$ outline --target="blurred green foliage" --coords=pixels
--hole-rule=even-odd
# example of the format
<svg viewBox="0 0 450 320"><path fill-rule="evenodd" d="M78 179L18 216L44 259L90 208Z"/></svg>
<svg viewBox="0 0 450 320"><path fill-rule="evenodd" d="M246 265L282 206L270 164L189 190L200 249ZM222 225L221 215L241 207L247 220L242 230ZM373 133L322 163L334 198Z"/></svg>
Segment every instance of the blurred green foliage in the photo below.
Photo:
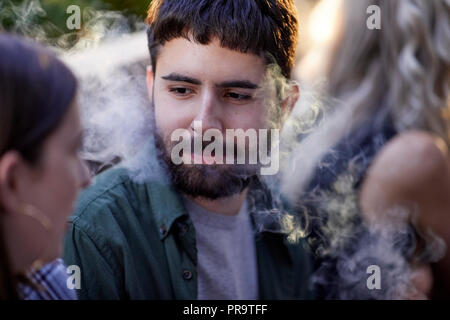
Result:
<svg viewBox="0 0 450 320"><path fill-rule="evenodd" d="M67 7L71 5L76 5L80 6L82 12L87 7L93 8L97 10L120 11L124 16L137 17L143 19L145 18L148 5L150 1L148 0L41 0L42 8L47 12L49 19L59 26L65 26L65 22L68 16L66 12Z"/></svg>
<svg viewBox="0 0 450 320"><path fill-rule="evenodd" d="M40 40L44 42L55 44L51 39L58 39L65 35L72 38L72 40L65 39L64 43L66 47L76 42L79 36L83 33L85 25L93 18L106 17L112 24L116 20L121 19L122 25L125 18L128 29L132 32L136 27L136 23L143 22L145 18L147 9L151 0L0 0L0 31L5 30ZM81 30L69 30L65 24L70 15L67 11L67 8L72 5L78 5L81 10ZM103 14L108 12L118 14Z"/></svg>

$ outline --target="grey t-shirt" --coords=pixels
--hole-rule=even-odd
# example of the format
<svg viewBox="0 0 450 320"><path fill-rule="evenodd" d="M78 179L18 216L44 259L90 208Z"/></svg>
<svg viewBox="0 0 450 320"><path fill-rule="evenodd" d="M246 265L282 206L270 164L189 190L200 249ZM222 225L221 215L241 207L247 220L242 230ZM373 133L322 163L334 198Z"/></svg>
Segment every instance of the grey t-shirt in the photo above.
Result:
<svg viewBox="0 0 450 320"><path fill-rule="evenodd" d="M234 216L220 214L206 210L184 195L183 201L195 227L197 247L198 296L199 300L215 299L234 300L246 299L251 300L258 299L258 287L256 257L254 235L247 207L247 201L245 201L239 213Z"/></svg>

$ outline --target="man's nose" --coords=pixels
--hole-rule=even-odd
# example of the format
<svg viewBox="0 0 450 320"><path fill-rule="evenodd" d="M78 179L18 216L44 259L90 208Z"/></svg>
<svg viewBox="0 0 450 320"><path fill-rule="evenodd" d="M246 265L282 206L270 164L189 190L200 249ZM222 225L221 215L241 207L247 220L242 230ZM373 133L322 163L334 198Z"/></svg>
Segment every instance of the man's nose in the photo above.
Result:
<svg viewBox="0 0 450 320"><path fill-rule="evenodd" d="M221 109L220 102L217 98L214 93L210 91L206 91L202 96L201 103L198 113L193 121L201 121L202 127L202 133L209 129L217 129L222 131L223 127L221 117L222 110Z"/></svg>

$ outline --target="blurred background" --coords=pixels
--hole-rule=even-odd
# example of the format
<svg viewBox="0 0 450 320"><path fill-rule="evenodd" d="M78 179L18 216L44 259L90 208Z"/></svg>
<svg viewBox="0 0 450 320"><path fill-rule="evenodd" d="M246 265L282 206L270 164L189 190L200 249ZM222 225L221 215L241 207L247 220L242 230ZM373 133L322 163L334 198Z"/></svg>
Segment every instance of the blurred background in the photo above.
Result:
<svg viewBox="0 0 450 320"><path fill-rule="evenodd" d="M0 29L20 34L60 49L67 50L75 48L80 49L93 47L117 34L132 33L145 30L144 21L150 0L0 0ZM297 54L298 61L306 55L311 46L323 43L331 36L332 28L332 22L329 16L340 0L325 1L313 0L296 0L300 25L299 40ZM77 30L69 30L65 24L70 15L66 9L72 5L79 6L81 13L81 28ZM317 56L308 56L308 61L315 60Z"/></svg>

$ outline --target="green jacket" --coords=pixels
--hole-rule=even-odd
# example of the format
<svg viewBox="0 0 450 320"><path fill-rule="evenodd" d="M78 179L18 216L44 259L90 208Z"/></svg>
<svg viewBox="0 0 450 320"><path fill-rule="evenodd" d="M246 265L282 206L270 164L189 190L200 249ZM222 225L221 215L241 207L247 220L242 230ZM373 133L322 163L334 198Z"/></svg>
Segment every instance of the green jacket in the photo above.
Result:
<svg viewBox="0 0 450 320"><path fill-rule="evenodd" d="M188 299L193 300L197 298L197 258L195 229L177 193L168 181L167 175L154 156L154 146L145 151L148 156L140 159L148 162L147 171L151 172L144 178L133 178L130 171L122 168L110 169L96 177L95 184L81 194L75 214L70 218L70 228L65 240L64 260L67 265L79 265L81 273L81 289L77 290L80 299ZM285 236L279 233L266 231L255 231L255 240L258 270L259 299L308 299L313 297L309 289L310 265L309 259L301 243L293 244L288 243ZM255 227L255 218L251 219Z"/></svg>

